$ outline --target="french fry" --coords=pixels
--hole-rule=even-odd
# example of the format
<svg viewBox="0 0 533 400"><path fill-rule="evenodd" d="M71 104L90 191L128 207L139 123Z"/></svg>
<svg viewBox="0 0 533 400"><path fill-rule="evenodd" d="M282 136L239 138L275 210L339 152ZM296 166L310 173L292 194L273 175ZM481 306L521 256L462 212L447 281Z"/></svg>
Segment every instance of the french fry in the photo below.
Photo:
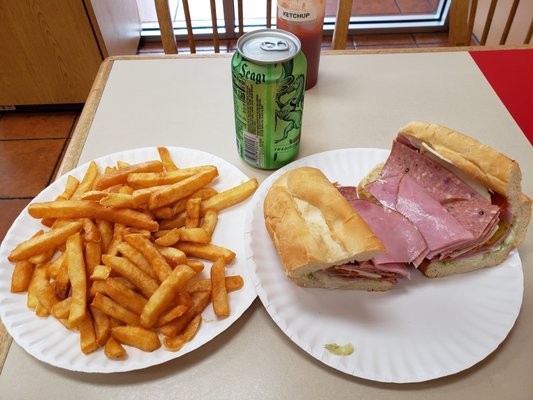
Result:
<svg viewBox="0 0 533 400"><path fill-rule="evenodd" d="M65 257L65 253L61 253L58 257L49 264L48 265L48 274L50 278L55 279L59 269L61 266Z"/></svg>
<svg viewBox="0 0 533 400"><path fill-rule="evenodd" d="M38 302L35 308L35 312L36 316L44 318L49 316L50 314L50 313L47 308L42 305L42 304Z"/></svg>
<svg viewBox="0 0 533 400"><path fill-rule="evenodd" d="M256 190L258 186L258 181L254 178L250 180L234 187L219 193L203 201L201 205L201 215L204 215L208 209L212 209L216 211L220 211L230 207L241 202L253 194Z"/></svg>
<svg viewBox="0 0 533 400"><path fill-rule="evenodd" d="M205 186L218 176L218 170L216 166L178 182L173 184L168 187L157 191L153 193L148 203L149 209L154 209L165 206L183 198L189 196L199 189Z"/></svg>
<svg viewBox="0 0 533 400"><path fill-rule="evenodd" d="M196 275L196 272L187 265L182 264L177 266L165 280L161 284L154 294L149 298L140 316L141 325L146 328L152 327L156 322L159 317L171 303L175 296L175 293L179 291L192 277Z"/></svg>
<svg viewBox="0 0 533 400"><path fill-rule="evenodd" d="M195 336L198 330L201 320L202 320L201 315L197 314L187 326L183 332L175 337L165 337L163 342L166 349L175 352L179 351L181 348Z"/></svg>
<svg viewBox="0 0 533 400"><path fill-rule="evenodd" d="M110 298L100 293L96 293L91 303L91 306L98 309L109 316L119 320L129 325L137 326L140 325L139 315L127 309Z"/></svg>
<svg viewBox="0 0 533 400"><path fill-rule="evenodd" d="M68 276L70 281L72 302L68 320L69 324L73 326L77 326L85 319L87 304L87 283L81 235L78 232L67 239L66 254L66 259L68 266Z"/></svg>
<svg viewBox="0 0 533 400"><path fill-rule="evenodd" d="M122 161L118 160L120 161L117 161L117 165L116 166L118 170L124 169L125 168L131 165L132 164L130 164L126 162Z"/></svg>
<svg viewBox="0 0 533 400"><path fill-rule="evenodd" d="M30 261L24 260L25 261L20 261L15 264L14 270L12 274L11 283L11 289L10 289L12 293L22 292L26 292L30 284L35 267Z"/></svg>
<svg viewBox="0 0 533 400"><path fill-rule="evenodd" d="M70 175L67 178L67 180L64 191L57 197L56 196L56 201L67 200L71 199L74 194L80 183L79 180L74 177Z"/></svg>
<svg viewBox="0 0 533 400"><path fill-rule="evenodd" d="M141 314L148 300L140 294L136 292L130 288L121 283L118 279L111 278L106 281L107 288L106 291L107 295L121 305L139 315Z"/></svg>
<svg viewBox="0 0 533 400"><path fill-rule="evenodd" d="M66 252L65 255L54 280L53 285L56 295L59 300L62 300L66 298L70 287L70 280L68 272L68 262Z"/></svg>
<svg viewBox="0 0 533 400"><path fill-rule="evenodd" d="M129 260L123 257L103 255L102 260L104 264L109 266L119 274L127 279L137 287L145 297L150 297L157 289L160 285L156 279L152 278Z"/></svg>
<svg viewBox="0 0 533 400"><path fill-rule="evenodd" d="M70 307L72 302L72 298L71 297L67 297L67 298L56 303L55 303L51 309L51 314L57 319L68 319L68 318L70 311Z"/></svg>
<svg viewBox="0 0 533 400"><path fill-rule="evenodd" d="M127 185L122 185L119 190L119 194L123 194L132 195L134 191L134 190L131 186Z"/></svg>
<svg viewBox="0 0 533 400"><path fill-rule="evenodd" d="M189 293L193 293L199 291L211 291L211 279L202 279L200 280L194 280L190 281L186 288ZM225 276L225 285L227 293L242 289L244 282L241 276L237 275L232 276Z"/></svg>
<svg viewBox="0 0 533 400"><path fill-rule="evenodd" d="M181 316L188 310L189 306L182 304L178 304L178 305L172 308L161 315L158 319L155 325L157 328L162 326L168 323Z"/></svg>
<svg viewBox="0 0 533 400"><path fill-rule="evenodd" d="M85 246L85 265L87 273L89 277L93 274L95 267L101 263L101 248L99 243L93 242L87 242Z"/></svg>
<svg viewBox="0 0 533 400"><path fill-rule="evenodd" d="M122 208L134 208L133 204L133 195L124 193L110 193L98 201L101 205L109 207Z"/></svg>
<svg viewBox="0 0 533 400"><path fill-rule="evenodd" d="M166 324L160 327L160 331L166 336L173 337L182 332L192 319L197 315L202 313L209 303L210 299L210 292L197 292L192 294L193 305L181 316Z"/></svg>
<svg viewBox="0 0 533 400"><path fill-rule="evenodd" d="M37 265L46 263L51 260L51 259L54 255L56 253L56 249L55 248L51 248L46 251L42 253L33 256L28 259L31 263Z"/></svg>
<svg viewBox="0 0 533 400"><path fill-rule="evenodd" d="M106 280L109 276L111 271L111 267L104 265L98 264L94 269L91 275L90 274L90 279L94 281L99 280Z"/></svg>
<svg viewBox="0 0 533 400"><path fill-rule="evenodd" d="M117 255L118 253L118 246L124 239L125 226L122 224L116 223L114 224L113 233L113 237L111 242L108 247L106 254L111 255Z"/></svg>
<svg viewBox="0 0 533 400"><path fill-rule="evenodd" d="M182 251L176 248L169 246L161 246L156 244L156 248L158 251L165 259L170 266L173 267L180 264L187 264L187 258L186 254Z"/></svg>
<svg viewBox="0 0 533 400"><path fill-rule="evenodd" d="M118 184L122 184L126 183L129 174L133 173L146 172L157 172L162 171L163 167L162 163L159 161L149 161L141 163L130 165L119 170L105 175L101 175L96 181L94 187L97 190L102 190Z"/></svg>
<svg viewBox="0 0 533 400"><path fill-rule="evenodd" d="M97 293L106 294L107 292L107 283L104 281L92 281L92 282L90 286L88 295L88 299L92 299Z"/></svg>
<svg viewBox="0 0 533 400"><path fill-rule="evenodd" d="M201 261L192 259L187 259L186 262L186 264L198 273L200 273L205 267L205 266Z"/></svg>
<svg viewBox="0 0 533 400"><path fill-rule="evenodd" d="M127 181L129 184L135 187L142 187L146 188L156 186L168 185L177 183L202 172L211 170L216 167L210 165L205 166L186 168L170 171L155 173L134 173L129 175Z"/></svg>
<svg viewBox="0 0 533 400"><path fill-rule="evenodd" d="M37 298L40 305L46 309L49 314L52 308L58 301L58 300L48 278L47 266L43 265L38 268L45 273L37 275L37 279L35 283L35 294Z"/></svg>
<svg viewBox="0 0 533 400"><path fill-rule="evenodd" d="M172 159L169 153L168 148L164 147L157 147L158 152L162 163L166 171L174 171L178 170L178 168Z"/></svg>
<svg viewBox="0 0 533 400"><path fill-rule="evenodd" d="M169 219L164 219L159 221L159 227L160 229L169 230L175 228L179 228L184 227L186 219L186 213L187 212L183 211L179 213L174 217Z"/></svg>
<svg viewBox="0 0 533 400"><path fill-rule="evenodd" d="M209 241L210 241L218 221L218 212L212 209L208 209L205 213L203 217L202 223L200 227L206 232L209 237Z"/></svg>
<svg viewBox="0 0 533 400"><path fill-rule="evenodd" d="M185 290L180 290L177 294L175 298L175 302L179 305L183 305L187 307L187 308L191 307L194 303L190 294Z"/></svg>
<svg viewBox="0 0 533 400"><path fill-rule="evenodd" d="M143 254L143 255L148 261L157 275L160 282L164 281L172 271L172 269L164 258L157 250L154 244L146 238L140 235L134 234L125 235L124 240Z"/></svg>
<svg viewBox="0 0 533 400"><path fill-rule="evenodd" d="M113 237L113 225L110 221L100 220L96 219L96 224L100 233L101 238L100 242L101 252L106 254Z"/></svg>
<svg viewBox="0 0 533 400"><path fill-rule="evenodd" d="M91 315L89 312L86 312L85 318L79 326L80 338L80 348L84 354L89 354L97 350L99 346L98 345L96 339L95 331Z"/></svg>
<svg viewBox="0 0 533 400"><path fill-rule="evenodd" d="M75 191L71 197L72 200L76 200L80 198L83 194L91 190L96 179L98 175L98 168L95 162L93 160L89 165L89 166L81 182L77 187Z"/></svg>
<svg viewBox="0 0 533 400"><path fill-rule="evenodd" d="M82 194L79 198L81 200L89 200L98 201L105 197L109 195L109 192L105 191L102 191L92 190Z"/></svg>
<svg viewBox="0 0 533 400"><path fill-rule="evenodd" d="M191 198L187 201L186 208L186 213L185 228L196 228L199 226L200 216L200 205L202 200L199 198Z"/></svg>
<svg viewBox="0 0 533 400"><path fill-rule="evenodd" d="M151 330L136 326L121 326L112 328L111 333L112 337L119 341L119 342L139 349L144 351L151 352L156 350L161 347L161 344L157 333Z"/></svg>
<svg viewBox="0 0 533 400"><path fill-rule="evenodd" d="M39 303L36 291L39 281L48 277L48 272L45 268L39 267L35 267L30 283L28 287L27 304L28 308L35 309L39 304Z"/></svg>
<svg viewBox="0 0 533 400"><path fill-rule="evenodd" d="M120 359L126 356L126 351L122 345L114 338L113 337L109 337L109 338L106 342L104 348L104 352L107 357L111 359Z"/></svg>
<svg viewBox="0 0 533 400"><path fill-rule="evenodd" d="M65 200L67 201L36 203L30 205L28 210L31 216L35 218L45 218L45 217L70 219L75 218L84 218L101 219L134 227L146 229L152 232L158 230L158 223L144 213L129 209L118 209L102 206L98 202L86 200Z"/></svg>
<svg viewBox="0 0 533 400"><path fill-rule="evenodd" d="M211 284L211 299L213 306L214 313L219 317L225 317L229 316L229 305L225 283L225 269L226 265L224 259L221 257L215 261L210 270Z"/></svg>
<svg viewBox="0 0 533 400"><path fill-rule="evenodd" d="M118 252L135 264L140 269L151 277L157 279L157 275L146 258L137 250L128 243L126 242L122 242L118 244L117 248Z"/></svg>
<svg viewBox="0 0 533 400"><path fill-rule="evenodd" d="M94 307L90 306L90 312L92 316L95 331L96 341L99 346L104 346L109 338L111 329L110 320L109 316L98 309Z"/></svg>
<svg viewBox="0 0 533 400"><path fill-rule="evenodd" d="M180 240L188 242L201 243L210 243L210 236L204 229L200 228L182 228L179 230L180 234Z"/></svg>
<svg viewBox="0 0 533 400"><path fill-rule="evenodd" d="M32 256L46 251L52 248L56 248L67 240L72 235L80 230L82 226L82 221L76 221L70 223L63 227L51 230L38 236L35 236L17 245L15 248L10 254L8 258L10 262L20 261L24 260Z"/></svg>
<svg viewBox="0 0 533 400"><path fill-rule="evenodd" d="M179 242L174 246L182 251L188 256L195 257L208 260L215 261L220 257L223 257L226 263L229 264L235 257L235 253L229 249L219 246L211 244L207 244L186 242Z"/></svg>
<svg viewBox="0 0 533 400"><path fill-rule="evenodd" d="M92 219L88 218L83 218L83 229L85 236L85 241L88 242L99 242L100 240L100 232L96 224Z"/></svg>
<svg viewBox="0 0 533 400"><path fill-rule="evenodd" d="M160 237L155 240L155 243L162 246L170 246L176 243L180 240L180 230L176 228L166 232L163 236Z"/></svg>
<svg viewBox="0 0 533 400"><path fill-rule="evenodd" d="M153 214L156 219L166 219L173 218L175 215L174 209L170 205L168 206L167 206L151 210Z"/></svg>

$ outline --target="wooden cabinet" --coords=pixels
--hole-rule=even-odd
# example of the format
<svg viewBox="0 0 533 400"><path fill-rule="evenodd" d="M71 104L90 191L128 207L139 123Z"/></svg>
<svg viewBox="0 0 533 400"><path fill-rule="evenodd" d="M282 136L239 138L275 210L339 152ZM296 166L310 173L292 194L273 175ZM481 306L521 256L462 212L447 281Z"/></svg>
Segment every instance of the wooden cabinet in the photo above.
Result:
<svg viewBox="0 0 533 400"><path fill-rule="evenodd" d="M0 0L0 106L12 106L84 103L103 58L112 55L136 54L141 30L136 1L131 0Z"/></svg>

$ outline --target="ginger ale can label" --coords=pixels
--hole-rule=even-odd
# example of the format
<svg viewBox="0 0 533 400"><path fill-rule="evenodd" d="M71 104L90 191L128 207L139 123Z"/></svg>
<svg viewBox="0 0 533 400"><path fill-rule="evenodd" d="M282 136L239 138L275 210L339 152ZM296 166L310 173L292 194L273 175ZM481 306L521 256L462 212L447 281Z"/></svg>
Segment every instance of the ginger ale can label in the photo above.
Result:
<svg viewBox="0 0 533 400"><path fill-rule="evenodd" d="M306 72L306 60L300 49L300 41L293 35L284 31L272 29L266 29L252 32L241 37L237 44L237 51L231 60L237 149L242 159L253 166L264 169L276 169L294 160L298 154L301 136Z"/></svg>

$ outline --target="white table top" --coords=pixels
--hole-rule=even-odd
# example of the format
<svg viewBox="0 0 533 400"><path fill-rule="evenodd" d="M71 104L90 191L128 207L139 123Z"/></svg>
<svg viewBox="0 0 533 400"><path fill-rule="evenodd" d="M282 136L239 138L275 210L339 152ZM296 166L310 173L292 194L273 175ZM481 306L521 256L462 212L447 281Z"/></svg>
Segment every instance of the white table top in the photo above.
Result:
<svg viewBox="0 0 533 400"><path fill-rule="evenodd" d="M138 371L110 375L76 373L55 368L36 360L13 342L0 377L0 398L12 399L111 398L144 399L148 398L323 399L473 399L529 399L533 392L533 341L529 338L533 327L533 274L529 268L533 262L532 232L520 250L525 277L525 291L521 314L509 336L495 352L475 366L456 375L418 384L384 384L352 377L321 364L294 344L271 319L258 299L238 321L214 340L188 355L161 365ZM533 158L530 144L474 63L467 52L432 52L426 53L328 55L322 56L319 83L305 95L301 156L338 148L355 147L389 148L398 128L412 120L420 119L445 125L468 134L518 160L524 174L524 192L530 196L533 192ZM241 161L236 151L229 57L208 58L115 60L79 160L79 164L108 153L139 147L162 145L196 148L218 155L239 168L247 175L262 180L270 174L250 167Z"/></svg>

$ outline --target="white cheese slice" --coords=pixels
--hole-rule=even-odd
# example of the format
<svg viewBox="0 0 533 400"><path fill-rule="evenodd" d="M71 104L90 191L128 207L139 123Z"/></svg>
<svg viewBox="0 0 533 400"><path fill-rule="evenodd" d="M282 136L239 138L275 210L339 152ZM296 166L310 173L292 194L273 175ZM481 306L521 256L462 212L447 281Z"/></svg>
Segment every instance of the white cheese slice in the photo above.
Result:
<svg viewBox="0 0 533 400"><path fill-rule="evenodd" d="M455 175L471 188L478 193L486 200L490 203L491 201L491 197L490 193L487 188L478 181L474 179L470 176L455 166L452 162L441 155L425 143L421 143L420 151L427 157L438 163L451 172Z"/></svg>

